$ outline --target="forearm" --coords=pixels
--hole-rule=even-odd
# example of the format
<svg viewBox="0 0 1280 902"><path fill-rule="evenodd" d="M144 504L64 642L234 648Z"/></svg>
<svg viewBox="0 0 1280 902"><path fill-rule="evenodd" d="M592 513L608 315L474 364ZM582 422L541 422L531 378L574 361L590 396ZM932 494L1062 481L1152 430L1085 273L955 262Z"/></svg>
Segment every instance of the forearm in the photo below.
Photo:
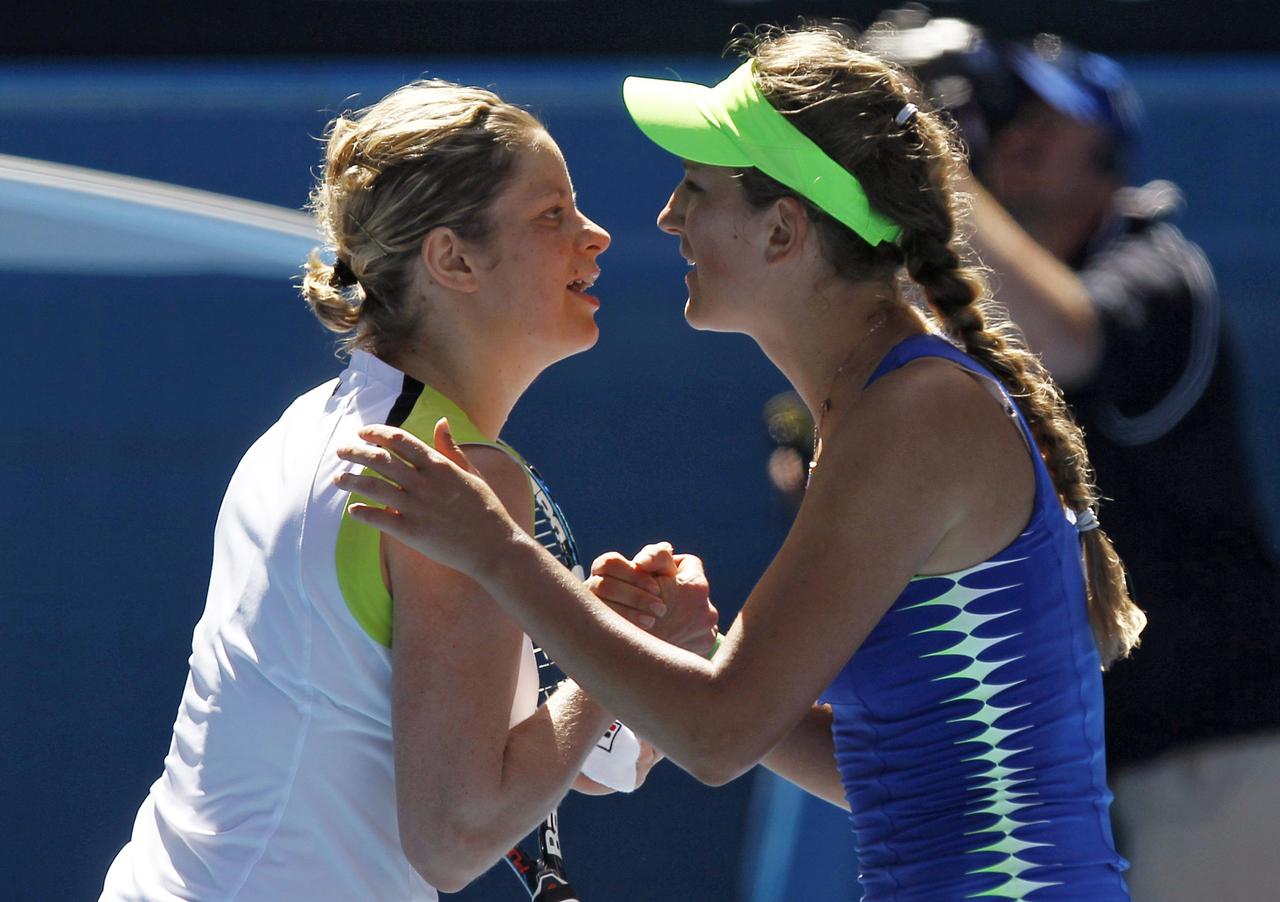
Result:
<svg viewBox="0 0 1280 902"><path fill-rule="evenodd" d="M510 729L495 766L483 766L484 750L476 749L467 762L450 769L453 777L428 796L419 796L411 815L402 810L401 821L402 842L421 873L438 888L453 892L479 876L527 834L557 806L575 782L583 762L613 719L574 684L566 684L531 715Z"/></svg>
<svg viewBox="0 0 1280 902"><path fill-rule="evenodd" d="M504 753L499 793L516 819L535 823L561 800L577 779L585 760L613 721L613 717L572 681L566 681L534 715L511 729Z"/></svg>
<svg viewBox="0 0 1280 902"><path fill-rule="evenodd" d="M724 772L725 761L716 752L724 747L725 713L718 702L725 689L716 667L702 656L679 649L635 627L599 600L526 536L514 535L492 557L479 578L489 593L532 635L537 635L560 665L608 709L659 748L675 763L707 782L721 782L733 775ZM755 761L739 761L731 770L740 771Z"/></svg>
<svg viewBox="0 0 1280 902"><path fill-rule="evenodd" d="M832 714L827 706L813 706L797 725L761 762L771 770L815 796L841 808L850 810L836 764L832 731Z"/></svg>
<svg viewBox="0 0 1280 902"><path fill-rule="evenodd" d="M1101 349L1100 324L1091 300L1081 280L1069 267L1034 240L982 186L970 177L964 187L971 197L972 247L981 262L992 270L995 299L1007 308L1011 319L1022 329L1030 349L1041 357L1046 367L1061 384L1074 385L1083 382L1095 369Z"/></svg>

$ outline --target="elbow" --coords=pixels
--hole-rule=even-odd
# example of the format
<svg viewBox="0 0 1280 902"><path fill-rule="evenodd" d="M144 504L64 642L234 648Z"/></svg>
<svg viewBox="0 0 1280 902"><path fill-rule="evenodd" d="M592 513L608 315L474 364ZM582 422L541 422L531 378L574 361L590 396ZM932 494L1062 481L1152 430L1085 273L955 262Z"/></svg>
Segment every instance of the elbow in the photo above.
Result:
<svg viewBox="0 0 1280 902"><path fill-rule="evenodd" d="M438 849L427 849L416 847L404 847L405 854L415 871L431 886L442 893L455 893L461 891L484 872L487 868L468 867L459 857L446 850Z"/></svg>
<svg viewBox="0 0 1280 902"><path fill-rule="evenodd" d="M701 730L692 737L687 750L677 763L701 783L715 787L720 787L736 779L753 767L764 754L753 754L753 736L736 736L720 727Z"/></svg>
<svg viewBox="0 0 1280 902"><path fill-rule="evenodd" d="M691 761L685 769L696 779L703 784L713 787L720 787L732 781L745 772L746 768L740 768L729 766L722 762L714 760Z"/></svg>
<svg viewBox="0 0 1280 902"><path fill-rule="evenodd" d="M458 893L484 873L494 864L505 850L494 852L493 846L459 825L443 825L431 830L406 830L401 826L401 847L407 859L420 876L439 892Z"/></svg>
<svg viewBox="0 0 1280 902"><path fill-rule="evenodd" d="M734 689L714 685L712 694L691 703L686 710L689 716L680 718L678 723L669 723L672 733L657 739L658 746L663 749L671 760L701 783L715 787L722 786L740 777L761 761L777 741L769 741L767 728L762 723L755 706L728 702L735 694Z"/></svg>

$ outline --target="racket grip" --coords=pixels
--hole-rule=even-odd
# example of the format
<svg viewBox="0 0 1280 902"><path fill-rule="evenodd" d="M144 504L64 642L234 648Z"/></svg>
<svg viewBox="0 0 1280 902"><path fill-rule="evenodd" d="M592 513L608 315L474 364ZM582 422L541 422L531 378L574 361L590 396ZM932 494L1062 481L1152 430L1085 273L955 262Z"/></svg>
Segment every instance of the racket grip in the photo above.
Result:
<svg viewBox="0 0 1280 902"><path fill-rule="evenodd" d="M637 781L637 767L641 750L639 740L631 730L619 721L615 721L596 744L583 764L582 773L591 780L621 792L628 793L635 790Z"/></svg>

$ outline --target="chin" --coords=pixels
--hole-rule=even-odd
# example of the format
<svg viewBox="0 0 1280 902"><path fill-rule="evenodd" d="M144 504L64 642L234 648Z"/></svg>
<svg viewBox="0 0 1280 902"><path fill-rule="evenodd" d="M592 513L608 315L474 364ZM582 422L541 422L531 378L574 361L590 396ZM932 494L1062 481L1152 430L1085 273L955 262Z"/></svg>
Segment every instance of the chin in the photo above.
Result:
<svg viewBox="0 0 1280 902"><path fill-rule="evenodd" d="M593 323L591 329L581 344L574 353L580 353L591 349L598 343L600 336L600 329Z"/></svg>
<svg viewBox="0 0 1280 902"><path fill-rule="evenodd" d="M600 336L600 329L593 320L579 330L571 340L565 341L562 347L562 352L557 359L564 359L589 350L597 344Z"/></svg>
<svg viewBox="0 0 1280 902"><path fill-rule="evenodd" d="M695 304L691 297L686 302L684 309L684 317L688 325L696 330L703 330L708 327L703 323L700 309Z"/></svg>
<svg viewBox="0 0 1280 902"><path fill-rule="evenodd" d="M690 327L698 331L723 332L737 332L742 330L734 328L726 323L718 321L714 315L709 315L705 308L691 299L686 302L684 313L686 321Z"/></svg>

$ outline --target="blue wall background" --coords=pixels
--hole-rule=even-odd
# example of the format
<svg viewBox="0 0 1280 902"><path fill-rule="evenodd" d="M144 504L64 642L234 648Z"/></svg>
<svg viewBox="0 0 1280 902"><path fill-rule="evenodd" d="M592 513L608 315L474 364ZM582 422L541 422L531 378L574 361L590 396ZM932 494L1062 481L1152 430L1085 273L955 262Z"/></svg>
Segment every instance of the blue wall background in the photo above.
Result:
<svg viewBox="0 0 1280 902"><path fill-rule="evenodd" d="M92 899L165 755L209 567L212 528L221 493L241 453L295 395L339 372L331 337L314 322L288 282L209 275L156 277L24 271L5 271L8 384L0 447L10 475L0 505L0 718L6 744L0 759L0 870L12 899ZM695 333L682 324L684 262L652 222L680 169L625 121L617 94L624 74L651 74L712 81L731 67L720 59L644 59L517 63L474 58L344 64L33 64L0 68L0 151L157 179L297 208L304 204L324 124L334 110L371 101L422 72L494 88L542 116L566 154L583 209L612 232L615 244L602 259L600 344L543 376L514 415L505 436L540 466L567 511L587 555L664 538L706 557L717 603L730 619L785 533L789 514L764 479L769 446L760 415L763 402L785 384L747 340ZM1280 113L1280 60L1128 60L1151 115L1137 176L1173 178L1189 195L1184 229L1214 260L1251 387L1246 400L1260 494L1273 524L1280 522L1280 470L1274 461L1280 381L1270 372L1280 321L1274 306L1280 189L1273 173ZM751 896L739 885L769 834L748 836L751 778L712 791L665 764L633 798L570 799L562 809L570 871L590 899L723 901ZM462 893L464 900L511 899L519 895L508 874L497 872ZM842 857L844 836L838 815L817 839ZM847 887L848 874L833 864L828 883ZM785 845L768 853L774 865L789 862Z"/></svg>

